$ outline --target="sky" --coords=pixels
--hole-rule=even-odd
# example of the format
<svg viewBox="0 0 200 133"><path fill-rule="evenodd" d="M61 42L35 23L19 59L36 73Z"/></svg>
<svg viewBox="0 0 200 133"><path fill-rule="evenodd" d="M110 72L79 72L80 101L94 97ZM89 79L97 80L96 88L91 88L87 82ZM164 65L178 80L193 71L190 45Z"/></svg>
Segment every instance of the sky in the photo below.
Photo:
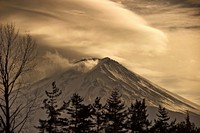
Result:
<svg viewBox="0 0 200 133"><path fill-rule="evenodd" d="M32 1L22 0L0 0L0 23L14 23L19 30L21 34L27 32L31 34L38 44L40 63L38 69L40 77L44 77L65 69L70 66L72 61L90 57L96 57L103 58L107 56L119 62L131 70L161 86L172 92L173 92L196 103L200 103L200 44L200 2L196 0L115 0L111 1L107 0L50 0L46 1L36 0Z"/></svg>

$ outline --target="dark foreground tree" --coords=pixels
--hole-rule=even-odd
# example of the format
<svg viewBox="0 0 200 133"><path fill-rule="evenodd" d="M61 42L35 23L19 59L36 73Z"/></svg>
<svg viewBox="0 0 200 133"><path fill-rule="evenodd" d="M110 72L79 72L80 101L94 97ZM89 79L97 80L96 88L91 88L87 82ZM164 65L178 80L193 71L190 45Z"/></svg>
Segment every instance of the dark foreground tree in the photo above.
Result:
<svg viewBox="0 0 200 133"><path fill-rule="evenodd" d="M125 120L126 118L125 105L121 98L121 95L117 89L113 90L111 95L108 99L105 106L105 112L104 112L106 119L107 123L105 124L107 125L105 131L107 133L122 133L126 132L126 128Z"/></svg>
<svg viewBox="0 0 200 133"><path fill-rule="evenodd" d="M148 132L148 128L150 125L150 123L147 117L148 117L147 110L147 106L145 105L145 101L143 98L143 101L140 101L136 100L135 104L131 104L131 107L128 108L128 120L127 125L129 130L133 133L135 132L144 133Z"/></svg>
<svg viewBox="0 0 200 133"><path fill-rule="evenodd" d="M176 132L179 133L200 133L200 128L197 128L194 123L191 122L190 119L188 111L185 119L186 120L177 124L177 128Z"/></svg>
<svg viewBox="0 0 200 133"><path fill-rule="evenodd" d="M70 100L70 105L67 109L68 112L66 112L70 115L69 120L69 130L73 133L88 133L92 132L93 127L92 116L93 109L91 105L84 105L83 103L84 99L82 97L75 93L73 95Z"/></svg>
<svg viewBox="0 0 200 133"><path fill-rule="evenodd" d="M175 127L175 121L177 120L175 120L171 122L169 122L170 118L168 115L168 111L165 109L166 108L159 105L157 117L158 117L155 121L155 123L151 129L152 132L161 133L166 133L175 132L172 130L176 130L174 129Z"/></svg>
<svg viewBox="0 0 200 133"><path fill-rule="evenodd" d="M48 98L43 101L44 105L43 109L47 111L46 112L48 116L49 117L45 120L40 119L39 121L40 125L37 127L35 128L38 128L40 133L44 133L45 131L49 133L62 133L64 128L67 124L67 119L62 118L60 117L62 112L65 109L62 107L58 107L57 102L57 98L61 95L62 91L58 88L57 89L56 85L54 81L52 84L52 91L45 91L46 94Z"/></svg>
<svg viewBox="0 0 200 133"><path fill-rule="evenodd" d="M41 131L38 132L43 133L47 132L52 133L200 133L200 129L196 127L194 123L190 122L190 118L188 113L185 121L175 124L176 120L169 122L170 118L168 115L168 111L163 107L159 105L158 111L157 118L154 125L149 129L150 123L148 119L147 108L145 104L145 100L137 101L133 104L126 110L124 103L118 90L113 90L104 107L100 102L100 98L97 97L92 105L91 104L85 105L83 97L82 97L76 93L73 94L70 99L69 102L65 103L59 108L56 103L58 98L61 94L61 90L56 87L55 82L51 85L53 86L52 91L45 91L48 98L44 100L44 108L48 115L48 119L45 120L39 119L40 124L37 128ZM1 122L0 123L0 132L4 133Z"/></svg>
<svg viewBox="0 0 200 133"><path fill-rule="evenodd" d="M94 132L97 133L101 133L104 128L105 118L104 114L103 113L103 106L100 102L100 98L98 96L95 100L94 104L93 105L93 112L94 126Z"/></svg>
<svg viewBox="0 0 200 133"><path fill-rule="evenodd" d="M19 132L21 131L27 119L30 112L30 108L31 104L26 105L22 104L17 104L16 102L18 97L20 85L22 85L22 81L20 80L24 74L25 74L29 71L34 67L33 61L35 58L35 47L36 43L35 42L29 34L24 35L20 35L13 24L8 24L4 25L0 25L0 121L2 125L4 132L8 133ZM22 113L23 111L23 117L22 117L18 114ZM27 109L27 106L29 106L29 109Z"/></svg>

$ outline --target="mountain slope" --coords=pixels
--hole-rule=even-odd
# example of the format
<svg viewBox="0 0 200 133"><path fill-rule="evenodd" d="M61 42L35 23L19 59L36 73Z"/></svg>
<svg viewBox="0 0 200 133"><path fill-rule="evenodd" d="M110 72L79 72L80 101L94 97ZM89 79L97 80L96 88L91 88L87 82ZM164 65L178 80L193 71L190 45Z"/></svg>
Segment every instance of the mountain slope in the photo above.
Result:
<svg viewBox="0 0 200 133"><path fill-rule="evenodd" d="M174 116L178 116L184 118L182 114L187 110L194 113L200 119L200 110L199 112L200 107L189 101L162 88L152 83L146 79L142 77L137 74L130 71L123 66L117 62L109 58L99 59L94 58L89 60L85 59L75 63L74 67L68 70L63 73L47 78L37 82L28 90L23 90L28 96L33 97L38 96L37 103L42 105L42 102L45 98L45 90L51 89L51 83L55 80L57 85L62 91L62 97L58 100L62 103L63 100L67 101L73 93L77 93L81 95L87 103L92 103L97 96L102 98L102 102L105 103L107 98L110 96L111 92L114 88L118 89L121 93L124 100L128 106L131 102L135 102L135 99L141 99L145 98L146 102L150 109L149 113L150 112L154 112L154 116L156 112L156 108L160 104L165 107L169 110L177 113L170 113ZM34 116L34 121L38 121L38 118L42 117L42 112L39 108L36 112L36 116Z"/></svg>
<svg viewBox="0 0 200 133"><path fill-rule="evenodd" d="M171 110L180 112L184 112L187 110L200 114L199 106L191 102L160 87L156 85L144 78L135 73L130 71L123 66L117 62L109 58L99 59L95 59L88 60L83 60L76 63L75 67L61 74L56 75L56 76L45 79L34 84L33 91L36 89L41 91L51 87L51 82L56 81L58 86L63 90L64 99L68 99L74 92L76 92L83 96L87 102L92 102L97 96L101 96L104 102L109 96L111 92L114 88L119 89L124 99L128 104L137 99L141 99L146 98L148 106L153 106L157 107L160 104ZM86 64L88 61L97 62L95 66L87 70L85 67L87 67Z"/></svg>

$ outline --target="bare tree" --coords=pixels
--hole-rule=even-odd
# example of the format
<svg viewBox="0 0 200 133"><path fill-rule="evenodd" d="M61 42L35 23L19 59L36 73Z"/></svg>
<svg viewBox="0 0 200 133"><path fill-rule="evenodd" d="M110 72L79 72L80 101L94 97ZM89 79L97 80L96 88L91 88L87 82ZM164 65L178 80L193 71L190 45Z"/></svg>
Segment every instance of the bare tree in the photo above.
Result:
<svg viewBox="0 0 200 133"><path fill-rule="evenodd" d="M30 113L30 107L29 109L25 108L28 106L31 107L31 101L30 103L25 105L21 103L18 104L16 103L19 92L19 90L21 83L23 75L32 70L35 65L34 62L33 64L36 54L36 44L35 42L29 34L21 35L19 33L17 29L16 31L15 25L11 24L4 24L6 25L1 24L0 27L0 122L2 125L3 131L7 133L20 132L22 129L28 117L29 111ZM20 114L23 110L27 110L26 111L25 115L24 113L22 117L19 121Z"/></svg>

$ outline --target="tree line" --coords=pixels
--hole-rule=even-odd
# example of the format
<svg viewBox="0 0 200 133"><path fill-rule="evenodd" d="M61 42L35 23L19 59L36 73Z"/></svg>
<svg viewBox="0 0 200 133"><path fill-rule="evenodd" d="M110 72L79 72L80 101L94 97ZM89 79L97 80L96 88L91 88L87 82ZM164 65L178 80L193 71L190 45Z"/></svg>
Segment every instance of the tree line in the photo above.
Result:
<svg viewBox="0 0 200 133"><path fill-rule="evenodd" d="M189 113L187 113L184 121L177 123L176 120L171 121L167 111L165 107L159 106L158 108L157 117L152 121L148 120L147 107L145 103L145 99L141 100L137 100L133 103L127 108L118 89L114 89L110 96L107 100L105 104L101 104L101 98L97 97L93 103L89 104L84 104L84 98L79 95L80 94L75 93L71 96L69 101L65 102L65 100L61 106L58 106L57 102L57 98L63 93L56 85L53 81L51 91L45 91L47 98L43 102L44 106L41 108L46 111L47 117L46 119L39 119L39 125L34 128L38 129L39 133L93 133L200 133L200 128L196 127L195 124L190 121Z"/></svg>

